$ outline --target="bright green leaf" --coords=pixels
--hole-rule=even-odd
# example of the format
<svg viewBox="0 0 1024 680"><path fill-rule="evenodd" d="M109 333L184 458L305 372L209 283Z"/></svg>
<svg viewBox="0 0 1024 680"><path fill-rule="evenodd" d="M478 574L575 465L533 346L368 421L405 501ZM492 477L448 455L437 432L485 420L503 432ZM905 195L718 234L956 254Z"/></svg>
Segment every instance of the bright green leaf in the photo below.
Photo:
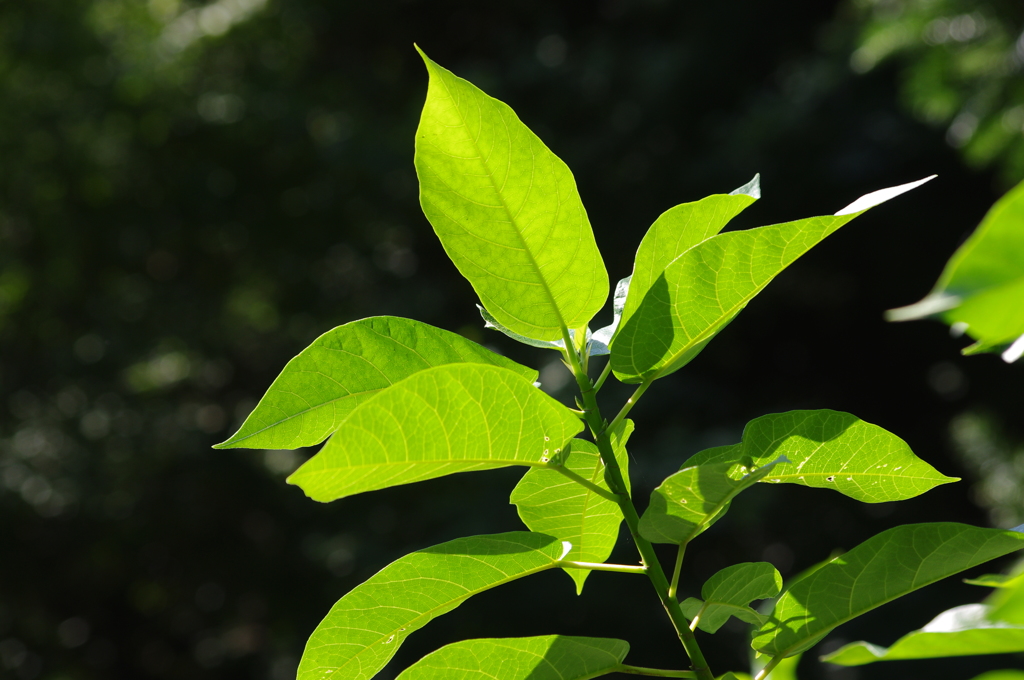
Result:
<svg viewBox="0 0 1024 680"><path fill-rule="evenodd" d="M901 321L936 316L978 341L963 352L973 353L1009 347L1002 355L1007 362L1014 362L1024 354L1024 181L1009 192L992 207L977 229L950 259L931 293L914 305L888 311L888 320Z"/></svg>
<svg viewBox="0 0 1024 680"><path fill-rule="evenodd" d="M1017 625L1024 625L1024 577L1024 571L1020 571L1023 565L1018 565L1017 575L1005 583L1003 588L992 594L988 600L988 604L992 607L991 615L993 619ZM1022 531L1024 526L1015 528Z"/></svg>
<svg viewBox="0 0 1024 680"><path fill-rule="evenodd" d="M749 457L756 468L782 456L789 460L774 467L773 472L762 480L768 483L793 483L811 487L832 489L858 500L873 503L907 499L921 494L938 485L958 481L958 478L946 477L915 455L904 441L880 427L863 421L848 413L829 410L800 410L763 416L748 423L744 429L742 443L728 448L718 447L698 453L685 462L687 466L721 464L740 461Z"/></svg>
<svg viewBox="0 0 1024 680"><path fill-rule="evenodd" d="M677 257L661 272L654 272L655 279L631 315L628 301L624 320L611 344L612 367L617 378L627 384L654 380L679 369L695 357L770 281L804 253L843 225L873 206L920 185L927 179L867 194L833 216L814 217L787 223L715 235L697 244Z"/></svg>
<svg viewBox="0 0 1024 680"><path fill-rule="evenodd" d="M615 545L623 517L617 504L568 478L555 469L531 468L511 493L510 502L516 505L520 517L530 530L554 536L572 545L564 560L599 563L607 559ZM595 444L581 439L573 439L555 462L560 462L567 469L603 488L610 491L604 477L605 467ZM573 578L579 594L591 571L577 568L566 568L566 572ZM628 478L628 457L623 446L616 446L616 457L625 478ZM632 431L632 421L626 421L629 433Z"/></svg>
<svg viewBox="0 0 1024 680"><path fill-rule="evenodd" d="M759 174L749 183L729 195L721 194L709 196L701 200L675 206L659 216L643 238L636 254L623 315L624 324L636 311L644 297L670 263L688 250L717 234L736 216L760 197Z"/></svg>
<svg viewBox="0 0 1024 680"><path fill-rule="evenodd" d="M886 660L939 658L989 654L1024 652L1024 627L1001 622L990 621L987 617L989 608L983 604L968 604L943 612L925 626L902 637L887 649L863 641L849 644L823 657L823 661L845 666L856 666Z"/></svg>
<svg viewBox="0 0 1024 680"><path fill-rule="evenodd" d="M1024 572L1016 575L998 574L986 574L973 578L964 578L963 582L970 585L993 588L1006 588L1015 586L1019 583L1024 582Z"/></svg>
<svg viewBox="0 0 1024 680"><path fill-rule="evenodd" d="M833 628L890 601L941 579L1024 547L1024 533L975 527L953 523L929 523L900 526L878 534L791 584L777 602L768 621L756 632L752 645L756 651L773 656L789 656L804 650Z"/></svg>
<svg viewBox="0 0 1024 680"><path fill-rule="evenodd" d="M614 639L550 635L546 636L521 638L468 640L448 645L428 655L399 675L398 680L587 680L616 671L630 648L627 642Z"/></svg>
<svg viewBox="0 0 1024 680"><path fill-rule="evenodd" d="M236 434L215 448L253 448L290 449L318 444L331 434L355 407L381 390L424 369L452 363L482 363L504 367L531 381L536 380L537 372L518 364L458 335L414 320L386 316L365 319L342 325L324 334L289 362Z"/></svg>
<svg viewBox="0 0 1024 680"><path fill-rule="evenodd" d="M309 638L298 669L298 680L320 680L327 677L349 680L367 680L384 667L407 637L433 619L454 609L471 596L506 583L554 567L563 552L562 543L553 537L528 532L510 533L461 538L409 554L394 562L351 591L338 601Z"/></svg>
<svg viewBox="0 0 1024 680"><path fill-rule="evenodd" d="M538 389L528 380L507 369L479 364L451 364L421 371L366 400L353 410L321 450L288 478L288 482L300 486L312 499L324 502L367 491L420 481L458 472L498 468L511 465L545 466L583 426L574 413Z"/></svg>
<svg viewBox="0 0 1024 680"><path fill-rule="evenodd" d="M691 621L697 617L697 628L713 634L733 616L753 625L762 625L765 617L755 612L749 605L754 601L778 596L782 586L782 577L772 564L765 562L753 562L736 564L721 570L706 581L701 590L702 601L690 598L681 605L685 614Z"/></svg>
<svg viewBox="0 0 1024 680"><path fill-rule="evenodd" d="M606 302L610 289L607 274L571 172L519 119L512 109L431 61L421 52L429 74L428 92L416 138L415 163L420 182L421 206L451 259L474 288L485 308L503 327L528 338L551 341L563 339L563 329L581 331Z"/></svg>
<svg viewBox="0 0 1024 680"><path fill-rule="evenodd" d="M752 470L747 466L736 462L702 465L687 467L670 476L652 492L650 502L639 523L639 529L642 536L653 543L671 543L685 545L709 527L723 515L734 497L768 475L773 474L773 469L782 462L777 460Z"/></svg>

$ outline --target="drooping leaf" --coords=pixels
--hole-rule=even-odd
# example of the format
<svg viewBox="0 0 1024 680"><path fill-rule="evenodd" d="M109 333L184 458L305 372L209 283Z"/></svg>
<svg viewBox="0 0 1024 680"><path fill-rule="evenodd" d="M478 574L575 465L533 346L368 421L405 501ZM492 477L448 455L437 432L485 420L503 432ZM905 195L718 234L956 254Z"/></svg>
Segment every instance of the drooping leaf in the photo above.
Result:
<svg viewBox="0 0 1024 680"><path fill-rule="evenodd" d="M477 305L485 324L485 328L495 330L520 343L540 348L559 350L564 347L564 340L558 340L554 341L546 340L536 340L516 333L503 326L481 305Z"/></svg>
<svg viewBox="0 0 1024 680"><path fill-rule="evenodd" d="M641 536L654 543L671 543L683 545L688 543L709 527L723 515L734 497L760 480L773 473L773 469L785 459L780 459L753 469L739 462L730 462L686 467L669 477L652 492L649 505L642 516L639 525Z"/></svg>
<svg viewBox="0 0 1024 680"><path fill-rule="evenodd" d="M631 282L631 277L625 277L618 282L613 293L613 319L612 323L595 331L590 341L589 355L594 356L604 356L610 353L609 345L620 323Z"/></svg>
<svg viewBox="0 0 1024 680"><path fill-rule="evenodd" d="M510 502L517 506L518 515L530 530L554 536L572 545L564 560L600 563L607 559L615 545L623 517L617 504L568 478L555 469L530 468L512 492ZM581 439L573 439L553 463L557 462L583 478L609 491L604 476L605 467L595 444ZM574 581L579 594L591 571L575 568L564 569ZM628 456L623 446L616 446L616 458L625 477L628 478ZM633 421L625 421L631 433ZM628 439L628 431L622 439Z"/></svg>
<svg viewBox="0 0 1024 680"><path fill-rule="evenodd" d="M975 527L953 523L929 523L900 526L878 534L791 584L777 602L767 622L756 632L752 645L755 650L773 656L788 656L803 651L835 627L883 604L941 579L1024 547L1024 533Z"/></svg>
<svg viewBox="0 0 1024 680"><path fill-rule="evenodd" d="M394 562L351 591L338 601L309 638L298 668L297 680L320 680L324 678L369 679L385 666L408 636L435 618L454 609L471 596L506 583L553 567L560 558L564 546L554 537L527 532L509 533L461 538L409 554Z"/></svg>
<svg viewBox="0 0 1024 680"><path fill-rule="evenodd" d="M754 298L770 281L804 253L843 225L873 206L918 186L926 180L869 193L833 216L814 217L787 223L715 235L699 243L672 260L663 271L654 273L655 278L633 313L628 300L623 322L611 344L612 367L616 378L627 383L639 383L660 378L684 366Z"/></svg>
<svg viewBox="0 0 1024 680"><path fill-rule="evenodd" d="M551 635L538 637L468 640L448 645L426 656L398 676L398 680L588 680L616 671L630 648L625 640Z"/></svg>
<svg viewBox="0 0 1024 680"><path fill-rule="evenodd" d="M583 426L574 413L535 387L530 381L507 369L479 364L451 364L421 371L370 398L354 409L323 448L288 478L288 482L300 486L309 497L324 502L367 491L420 481L458 472L491 469L512 465L545 466Z"/></svg>
<svg viewBox="0 0 1024 680"><path fill-rule="evenodd" d="M330 435L355 407L381 390L424 369L452 363L481 363L504 367L531 381L536 380L537 373L456 334L410 319L383 316L364 319L340 326L322 335L289 362L236 434L215 448L253 448L290 449L318 444Z"/></svg>
<svg viewBox="0 0 1024 680"><path fill-rule="evenodd" d="M778 465L762 481L769 483L793 483L811 487L832 489L863 502L874 503L907 499L921 494L938 485L959 480L943 475L915 455L904 441L880 427L863 421L848 413L829 410L800 410L763 416L748 423L744 429L742 443L730 448L719 447L697 453L686 462L686 466L721 464L740 461L750 457L755 467L784 456L789 460Z"/></svg>
<svg viewBox="0 0 1024 680"><path fill-rule="evenodd" d="M924 299L910 306L888 311L887 318L894 322L930 317L937 317L976 340L975 344L964 350L965 354L996 350L1009 346L1003 354L1004 361L1012 362L1024 355L1024 181L1009 192L992 207L974 233L956 252L948 262L933 290Z"/></svg>
<svg viewBox="0 0 1024 680"><path fill-rule="evenodd" d="M755 175L751 182L732 193L712 195L698 201L677 205L659 216L643 238L636 254L623 316L623 324L635 313L641 301L661 274L672 261L693 247L719 233L729 221L760 198L759 175Z"/></svg>
<svg viewBox="0 0 1024 680"><path fill-rule="evenodd" d="M421 206L451 259L474 288L485 308L503 327L528 338L551 341L563 339L563 329L581 332L604 304L610 290L607 274L571 172L519 119L511 108L434 63L421 52L429 74L428 92L416 138L415 163L420 183Z"/></svg>
<svg viewBox="0 0 1024 680"><path fill-rule="evenodd" d="M823 657L823 661L845 666L857 666L887 660L940 658L988 654L1024 652L1024 627L1003 622L995 622L986 618L990 608L983 604L968 604L945 611L923 627L902 637L887 649L862 641L849 644Z"/></svg>
<svg viewBox="0 0 1024 680"><path fill-rule="evenodd" d="M698 616L697 628L713 634L733 616L753 625L761 625L765 618L749 606L754 601L778 596L782 586L782 577L772 564L765 562L753 562L736 564L721 570L706 581L701 590L702 601L691 597L682 604L683 612L691 621Z"/></svg>

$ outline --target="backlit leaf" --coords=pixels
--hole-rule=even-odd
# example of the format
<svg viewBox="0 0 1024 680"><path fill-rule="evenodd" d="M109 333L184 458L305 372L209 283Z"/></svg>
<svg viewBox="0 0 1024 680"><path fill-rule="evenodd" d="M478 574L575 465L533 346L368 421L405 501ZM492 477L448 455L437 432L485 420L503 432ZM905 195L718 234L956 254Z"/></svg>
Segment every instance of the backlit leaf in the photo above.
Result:
<svg viewBox="0 0 1024 680"><path fill-rule="evenodd" d="M399 675L398 680L587 680L616 671L629 649L629 644L623 640L551 635L538 637L468 640L448 645L428 655Z"/></svg>
<svg viewBox="0 0 1024 680"><path fill-rule="evenodd" d="M321 680L325 678L364 680L371 678L385 666L408 636L435 618L454 609L471 596L511 581L554 567L564 548L554 537L528 532L510 533L461 538L409 554L394 562L351 591L338 601L309 638L298 668L297 680Z"/></svg>
<svg viewBox="0 0 1024 680"><path fill-rule="evenodd" d="M1024 533L983 528L953 523L929 523L900 526L878 534L791 584L777 602L768 620L755 634L752 645L755 650L773 656L789 656L803 651L835 627L890 601L941 579L1024 547Z"/></svg>
<svg viewBox="0 0 1024 680"><path fill-rule="evenodd" d="M504 367L531 381L536 380L537 372L518 364L458 335L414 320L386 316L365 319L342 325L322 335L289 362L236 434L215 448L251 448L290 449L318 444L330 435L355 407L381 390L421 370L450 363L481 363Z"/></svg>
<svg viewBox="0 0 1024 680"><path fill-rule="evenodd" d="M686 466L721 464L750 459L756 468L784 455L788 462L781 462L762 481L769 483L793 483L811 487L832 489L863 502L874 503L907 499L921 494L938 485L953 482L959 479L944 476L914 454L904 441L880 427L861 420L850 414L831 410L800 410L763 416L749 422L744 429L742 443L728 448L719 447L697 453L686 462Z"/></svg>
<svg viewBox="0 0 1024 680"><path fill-rule="evenodd" d="M654 272L655 279L633 312L628 300L624 320L611 344L612 367L616 377L625 383L638 383L656 379L679 369L695 357L770 281L804 253L843 225L873 206L918 186L926 180L869 193L833 216L814 217L787 223L715 235L699 243L672 260L661 273Z"/></svg>
<svg viewBox="0 0 1024 680"><path fill-rule="evenodd" d="M582 423L572 411L534 387L530 381L507 369L479 364L451 364L421 371L364 401L348 416L324 447L287 479L313 499L324 502L367 491L425 480L458 472L498 468L511 465L543 466L564 447L567 441L582 430Z"/></svg>
<svg viewBox="0 0 1024 680"><path fill-rule="evenodd" d="M918 303L887 312L889 320L900 321L931 317L937 317L976 340L964 353L973 353L1010 347L1002 354L1007 363L1015 361L1024 355L1024 181L1009 192L992 207L977 229L949 260L933 290Z"/></svg>
<svg viewBox="0 0 1024 680"><path fill-rule="evenodd" d="M616 542L623 517L617 504L569 479L554 469L530 468L512 492L510 502L516 505L520 517L530 530L554 536L572 545L564 560L601 563L608 558ZM595 444L581 439L573 439L558 459L569 470L603 488L609 490L604 478L605 467ZM627 429L622 445L616 446L616 457L624 477L628 479L628 459L623 442L632 430L632 421L626 420ZM579 594L591 571L577 568L564 569L575 582Z"/></svg>
<svg viewBox="0 0 1024 680"><path fill-rule="evenodd" d="M994 622L986 618L990 608L983 604L968 604L943 612L925 626L902 637L887 649L862 641L849 644L823 657L823 661L845 666L856 666L886 660L938 658L990 654L1024 652L1024 627L1003 622Z"/></svg>
<svg viewBox="0 0 1024 680"><path fill-rule="evenodd" d="M571 172L519 119L511 108L434 63L421 52L429 74L428 92L416 138L415 163L420 183L421 206L451 259L473 287L485 308L502 326L519 335L542 341L563 340L563 329L581 333L607 300L609 289L607 274Z"/></svg>

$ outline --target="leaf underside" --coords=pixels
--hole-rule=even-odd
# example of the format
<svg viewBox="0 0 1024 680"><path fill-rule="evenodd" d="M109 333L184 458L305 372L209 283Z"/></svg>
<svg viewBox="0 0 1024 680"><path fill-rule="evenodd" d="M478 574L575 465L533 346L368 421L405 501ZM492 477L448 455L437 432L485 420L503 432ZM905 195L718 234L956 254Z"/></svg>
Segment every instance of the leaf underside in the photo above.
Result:
<svg viewBox="0 0 1024 680"><path fill-rule="evenodd" d="M322 335L289 362L236 434L215 448L248 448L291 449L318 444L332 434L351 411L366 399L421 370L451 363L480 363L498 366L512 370L531 382L536 380L537 373L456 334L410 319L383 316L364 319L340 326Z"/></svg>
<svg viewBox="0 0 1024 680"><path fill-rule="evenodd" d="M697 607L696 611L691 604L683 603L684 614L691 620L699 613L698 628L713 634L726 623L731 616L736 616L749 623L760 625L764 618L748 607L754 601L777 596L782 586L782 577L772 564L765 562L753 562L736 564L721 570L706 581L701 590L703 601L695 600Z"/></svg>
<svg viewBox="0 0 1024 680"><path fill-rule="evenodd" d="M468 640L448 645L428 655L399 675L397 680L588 680L615 671L630 648L627 642L615 639L578 637L551 635L538 637Z"/></svg>
<svg viewBox="0 0 1024 680"><path fill-rule="evenodd" d="M900 526L878 534L791 584L777 602L768 620L755 634L751 647L759 652L773 656L788 656L801 652L835 627L881 605L936 581L1024 547L1024 533L982 528L953 523L929 523Z"/></svg>
<svg viewBox="0 0 1024 680"><path fill-rule="evenodd" d="M848 413L829 410L800 410L763 416L747 423L741 444L699 452L685 462L687 466L719 464L751 459L756 468L784 455L788 462L781 462L762 481L769 483L793 483L811 487L832 489L859 501L873 503L907 499L921 494L938 485L959 480L943 475L915 455L904 441L880 427L866 422Z"/></svg>
<svg viewBox="0 0 1024 680"><path fill-rule="evenodd" d="M431 61L421 52L429 74L428 92L416 137L415 163L420 183L420 204L450 258L473 287L485 308L502 326L525 337L543 341L563 340L563 330L581 331L606 302L610 290L607 273L571 172L519 119L512 109Z"/></svg>
<svg viewBox="0 0 1024 680"><path fill-rule="evenodd" d="M458 472L491 469L512 465L546 465L583 426L575 414L516 373L503 368L478 364L451 364L421 371L367 400L354 409L320 451L288 478L288 482L300 486L309 497L324 502L363 492L430 479Z"/></svg>
<svg viewBox="0 0 1024 680"><path fill-rule="evenodd" d="M528 532L511 533L461 538L409 554L392 563L339 600L309 638L298 668L297 680L323 680L329 678L352 680L368 680L384 667L407 637L433 619L454 609L471 596L519 578L554 567L563 549L557 538Z"/></svg>

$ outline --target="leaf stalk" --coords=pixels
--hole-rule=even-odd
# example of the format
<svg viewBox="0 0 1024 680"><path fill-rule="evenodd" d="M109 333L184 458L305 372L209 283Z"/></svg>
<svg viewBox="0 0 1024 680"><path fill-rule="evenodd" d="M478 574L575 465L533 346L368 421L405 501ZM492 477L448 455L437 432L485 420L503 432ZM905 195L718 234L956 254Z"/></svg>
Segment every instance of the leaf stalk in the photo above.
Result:
<svg viewBox="0 0 1024 680"><path fill-rule="evenodd" d="M575 568L596 571L605 571L623 573L632 573L645 574L647 571L647 567L642 565L624 565L601 563L597 563L563 560L558 562L557 566L563 568Z"/></svg>
<svg viewBox="0 0 1024 680"><path fill-rule="evenodd" d="M613 669L615 672L641 675L658 677L681 678L698 678L697 674L693 671L677 670L668 670L649 668L621 664Z"/></svg>

